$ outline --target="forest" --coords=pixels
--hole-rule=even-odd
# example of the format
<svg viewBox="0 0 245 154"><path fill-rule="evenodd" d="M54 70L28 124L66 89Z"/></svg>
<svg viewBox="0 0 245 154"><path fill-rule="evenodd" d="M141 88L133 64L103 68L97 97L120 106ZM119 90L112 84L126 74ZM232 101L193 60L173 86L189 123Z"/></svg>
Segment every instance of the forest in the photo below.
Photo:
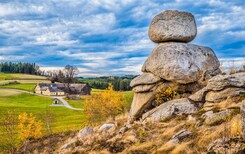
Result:
<svg viewBox="0 0 245 154"><path fill-rule="evenodd" d="M7 73L20 73L36 75L40 75L41 73L39 69L39 66L34 63L23 63L21 62L17 63L7 62L3 62L1 63L0 64L0 72Z"/></svg>
<svg viewBox="0 0 245 154"><path fill-rule="evenodd" d="M109 83L112 83L114 90L119 91L127 91L131 90L130 84L131 80L136 76L131 75L128 75L124 76L112 76L106 77L108 76L100 77L88 78L84 78L80 77L79 80L81 83L85 83L89 85L93 88L100 89L106 89L108 87Z"/></svg>

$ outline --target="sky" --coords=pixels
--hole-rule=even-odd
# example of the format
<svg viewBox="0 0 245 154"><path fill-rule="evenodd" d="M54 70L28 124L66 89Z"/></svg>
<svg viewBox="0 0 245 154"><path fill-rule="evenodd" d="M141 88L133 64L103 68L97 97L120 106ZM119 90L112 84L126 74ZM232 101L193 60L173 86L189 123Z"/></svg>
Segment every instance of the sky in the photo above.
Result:
<svg viewBox="0 0 245 154"><path fill-rule="evenodd" d="M204 46L208 46L212 48L221 62L222 66L228 67L234 64L239 67L244 62L245 52L245 0L141 0L0 0L0 62L10 61L15 62L34 62L46 70L61 69L68 64L76 66L80 71L79 75L84 76L120 75L131 74L133 75L140 74L141 67L144 62L156 45L148 37L148 28L154 16L166 10L178 10L191 12L195 17L198 31L195 39L190 43Z"/></svg>

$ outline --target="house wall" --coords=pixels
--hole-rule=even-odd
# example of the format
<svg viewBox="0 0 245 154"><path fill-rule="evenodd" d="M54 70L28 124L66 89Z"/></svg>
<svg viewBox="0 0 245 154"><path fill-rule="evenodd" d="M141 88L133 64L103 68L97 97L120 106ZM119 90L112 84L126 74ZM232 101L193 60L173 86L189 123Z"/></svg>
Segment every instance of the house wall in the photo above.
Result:
<svg viewBox="0 0 245 154"><path fill-rule="evenodd" d="M37 85L34 90L35 93L40 94L41 94L41 89L39 85Z"/></svg>
<svg viewBox="0 0 245 154"><path fill-rule="evenodd" d="M47 90L42 92L43 95L47 95L50 96L51 94L49 90L47 88Z"/></svg>
<svg viewBox="0 0 245 154"><path fill-rule="evenodd" d="M81 91L81 95L90 95L91 94L91 90L90 86L86 85Z"/></svg>
<svg viewBox="0 0 245 154"><path fill-rule="evenodd" d="M63 92L57 92L58 97L59 96L62 96L66 94Z"/></svg>

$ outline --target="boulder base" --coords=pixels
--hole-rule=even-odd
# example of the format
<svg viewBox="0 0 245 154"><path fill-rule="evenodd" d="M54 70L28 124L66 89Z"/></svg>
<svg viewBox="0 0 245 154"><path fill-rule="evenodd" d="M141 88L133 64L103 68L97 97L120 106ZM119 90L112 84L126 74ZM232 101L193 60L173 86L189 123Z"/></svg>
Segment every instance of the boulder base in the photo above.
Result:
<svg viewBox="0 0 245 154"><path fill-rule="evenodd" d="M170 43L162 43L157 46L153 51L145 62L142 68L142 72L150 72L156 76L166 80L179 83L184 84L192 83L198 81L204 81L217 74L221 72L219 68L220 65L218 60L211 48L205 47L190 44L180 43L168 42Z"/></svg>

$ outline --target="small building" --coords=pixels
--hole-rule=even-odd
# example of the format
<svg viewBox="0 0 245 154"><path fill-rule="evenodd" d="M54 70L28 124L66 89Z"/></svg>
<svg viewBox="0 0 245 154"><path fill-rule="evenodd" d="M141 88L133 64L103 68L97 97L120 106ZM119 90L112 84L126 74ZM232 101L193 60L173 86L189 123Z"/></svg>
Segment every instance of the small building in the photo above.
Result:
<svg viewBox="0 0 245 154"><path fill-rule="evenodd" d="M53 99L53 104L57 105L58 103L59 105L59 100L56 98Z"/></svg>
<svg viewBox="0 0 245 154"><path fill-rule="evenodd" d="M54 84L42 83L38 83L35 88L34 91L35 93L43 95L54 96L64 96L66 94L86 95L90 95L91 93L91 87L86 84L71 84L70 86L70 90L67 91L64 84Z"/></svg>
<svg viewBox="0 0 245 154"><path fill-rule="evenodd" d="M64 96L65 94L65 92L61 89L57 87L57 84L50 84L44 83L41 83L37 84L34 90L35 93L43 95L54 96Z"/></svg>
<svg viewBox="0 0 245 154"><path fill-rule="evenodd" d="M70 90L72 94L85 95L90 95L91 93L91 87L86 84L71 84L70 86Z"/></svg>

